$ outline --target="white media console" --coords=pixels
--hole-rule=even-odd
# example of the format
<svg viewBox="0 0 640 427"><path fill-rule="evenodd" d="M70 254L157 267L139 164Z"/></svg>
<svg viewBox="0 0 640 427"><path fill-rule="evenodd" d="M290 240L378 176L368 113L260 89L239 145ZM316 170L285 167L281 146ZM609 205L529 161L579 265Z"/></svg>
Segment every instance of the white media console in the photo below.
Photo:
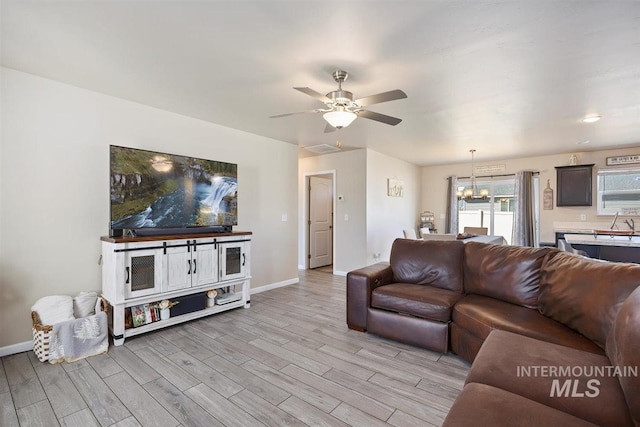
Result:
<svg viewBox="0 0 640 427"><path fill-rule="evenodd" d="M251 232L230 232L186 235L131 237L122 238L102 237L102 296L110 305L109 319L110 329L116 346L123 345L125 338L179 323L239 307L249 308ZM162 299L179 303L171 309L171 317L162 321L154 309ZM207 304L206 293L210 290L216 290L220 295L213 305ZM144 315L135 316L141 309L144 314L144 308L151 309Z"/></svg>

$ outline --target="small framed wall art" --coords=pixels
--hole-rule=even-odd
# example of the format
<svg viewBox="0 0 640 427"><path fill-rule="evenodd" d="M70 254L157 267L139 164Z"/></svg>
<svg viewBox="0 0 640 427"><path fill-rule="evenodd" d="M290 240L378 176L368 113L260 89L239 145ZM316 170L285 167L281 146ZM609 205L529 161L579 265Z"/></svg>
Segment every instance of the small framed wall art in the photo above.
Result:
<svg viewBox="0 0 640 427"><path fill-rule="evenodd" d="M392 178L388 178L387 189L387 195L390 197L404 197L404 181Z"/></svg>
<svg viewBox="0 0 640 427"><path fill-rule="evenodd" d="M545 189L543 191L543 209L546 210L552 210L553 208L553 189L551 189L550 184L550 179L547 179L547 185Z"/></svg>

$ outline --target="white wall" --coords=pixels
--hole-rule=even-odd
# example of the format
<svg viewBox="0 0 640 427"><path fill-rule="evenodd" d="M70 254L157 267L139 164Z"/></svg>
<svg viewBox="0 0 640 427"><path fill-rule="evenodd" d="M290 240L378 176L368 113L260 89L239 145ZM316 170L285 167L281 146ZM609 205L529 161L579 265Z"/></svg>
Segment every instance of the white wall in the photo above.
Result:
<svg viewBox="0 0 640 427"><path fill-rule="evenodd" d="M638 154L640 150L640 144L639 147L615 150L606 150L578 153L578 164L594 164L593 189L593 207L555 207L555 199L557 195L556 174L555 166L568 166L571 153L534 157L504 160L476 162L476 166L501 164L506 165L506 171L501 173L514 173L520 170L540 170L540 192L544 190L548 178L551 187L554 191L554 206L552 210L540 210L541 233L540 238L541 242L555 242L554 222L611 223L611 216L598 216L596 212L596 172L598 168L606 167L606 157L618 155ZM446 212L446 177L451 175L464 176L469 176L471 172L470 163L456 164L422 167L422 195L421 202L422 210L429 210L434 212L436 216L436 227L440 230L445 230L445 220L439 217ZM584 221L579 218L583 214L587 217Z"/></svg>
<svg viewBox="0 0 640 427"><path fill-rule="evenodd" d="M420 189L420 168L398 159L367 149L362 149L305 158L299 160L300 218L299 239L299 263L301 267L305 265L306 247L304 214L305 210L304 175L336 170L336 194L344 196L342 201L337 201L335 207L336 229L334 271L340 274L380 261L388 260L391 246L395 239L402 236L402 230L406 228L415 228L418 222ZM387 197L387 178L394 178L404 181L405 197ZM381 254L379 260L374 257L375 253ZM350 218L345 221L345 214Z"/></svg>
<svg viewBox="0 0 640 427"><path fill-rule="evenodd" d="M113 144L238 163L239 197L239 224L235 229L253 231L252 256L252 288L297 279L297 146L231 129L7 69L0 69L2 80L2 132L0 170L0 347L31 340L30 307L41 296L57 294L74 295L83 290L100 290L100 237L108 232L109 210L109 145ZM282 213L288 214L289 221L281 222Z"/></svg>
<svg viewBox="0 0 640 427"><path fill-rule="evenodd" d="M309 174L336 170L336 195L342 195L344 200L336 202L334 210L335 223L334 258L334 272L341 274L366 265L366 150L362 149L299 159L299 207L300 217L298 233L300 243L298 249L298 261L300 266L304 266L305 249L306 245L305 236L304 214L305 210L304 179L305 174ZM348 214L348 221L344 218Z"/></svg>
<svg viewBox="0 0 640 427"><path fill-rule="evenodd" d="M367 264L389 260L391 245L395 239L403 236L403 229L416 229L419 222L420 174L420 168L404 161L367 149L367 180L367 214ZM387 182L389 178L401 180L404 184L404 197L388 197L387 192ZM374 254L380 254L379 258L375 259Z"/></svg>

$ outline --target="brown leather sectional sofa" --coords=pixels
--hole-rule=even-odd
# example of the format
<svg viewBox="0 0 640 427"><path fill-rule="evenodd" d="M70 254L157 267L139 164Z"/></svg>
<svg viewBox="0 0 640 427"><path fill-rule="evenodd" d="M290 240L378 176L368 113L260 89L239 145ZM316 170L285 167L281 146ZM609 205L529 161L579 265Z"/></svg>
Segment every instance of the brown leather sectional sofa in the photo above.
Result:
<svg viewBox="0 0 640 427"><path fill-rule="evenodd" d="M465 386L444 422L446 426L490 425L583 425L640 426L640 376L640 349L640 265L604 262L585 258L550 248L527 248L455 241L423 241L399 239L394 242L389 263L381 263L351 272L347 275L347 321L349 328L370 333L444 353L451 350L473 364Z"/></svg>

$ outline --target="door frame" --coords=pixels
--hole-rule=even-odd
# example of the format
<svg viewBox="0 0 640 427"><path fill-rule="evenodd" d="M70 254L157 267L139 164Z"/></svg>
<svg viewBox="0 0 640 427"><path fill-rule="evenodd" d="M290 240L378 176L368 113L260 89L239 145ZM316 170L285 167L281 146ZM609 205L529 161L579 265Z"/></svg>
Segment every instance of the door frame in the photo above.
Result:
<svg viewBox="0 0 640 427"><path fill-rule="evenodd" d="M310 224L309 226L310 216L309 189L310 176L325 176L330 175L332 182L332 203L333 207L332 224L332 265L333 273L335 273L336 247L336 211L337 207L336 203L337 199L336 193L337 189L336 169L331 170L321 171L308 173L303 174L304 187L303 196L304 216L303 221L304 231L303 235L304 259L304 269L309 270L310 240Z"/></svg>

